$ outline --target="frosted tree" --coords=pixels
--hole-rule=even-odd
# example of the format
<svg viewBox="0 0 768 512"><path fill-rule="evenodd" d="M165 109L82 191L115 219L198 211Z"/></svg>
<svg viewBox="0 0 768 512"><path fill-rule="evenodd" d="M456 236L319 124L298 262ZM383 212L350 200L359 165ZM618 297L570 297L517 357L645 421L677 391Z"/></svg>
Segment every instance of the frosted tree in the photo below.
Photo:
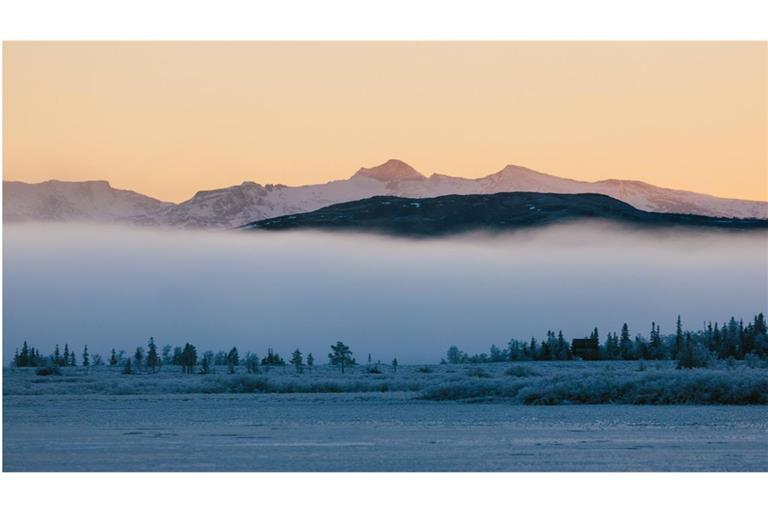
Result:
<svg viewBox="0 0 768 512"><path fill-rule="evenodd" d="M70 363L70 354L68 346L68 344L65 344L64 347L63 358L63 362L62 366L68 366Z"/></svg>
<svg viewBox="0 0 768 512"><path fill-rule="evenodd" d="M197 363L198 358L196 349L192 344L186 343L184 347L181 351L179 358L179 363L182 367L183 373L188 374L192 374Z"/></svg>
<svg viewBox="0 0 768 512"><path fill-rule="evenodd" d="M84 347L82 359L82 367L86 367L90 366L90 362L88 350L87 345L84 346Z"/></svg>
<svg viewBox="0 0 768 512"><path fill-rule="evenodd" d="M314 357L310 352L307 356L306 361L307 366L310 371L311 371L314 365Z"/></svg>
<svg viewBox="0 0 768 512"><path fill-rule="evenodd" d="M207 374L211 373L211 368L213 364L214 358L214 353L211 351L207 351L202 354L200 359L200 363L201 367L200 372L202 374Z"/></svg>
<svg viewBox="0 0 768 512"><path fill-rule="evenodd" d="M245 357L245 363L246 369L248 373L259 373L258 367L259 363L259 359L257 355L250 352L246 352Z"/></svg>
<svg viewBox="0 0 768 512"><path fill-rule="evenodd" d="M448 348L447 354L447 359L448 363L453 364L457 364L461 363L464 355L460 349L457 346L453 345Z"/></svg>
<svg viewBox="0 0 768 512"><path fill-rule="evenodd" d="M632 360L637 358L634 352L634 345L631 339L627 323L624 323L622 327L619 343L619 351L622 359L627 360Z"/></svg>
<svg viewBox="0 0 768 512"><path fill-rule="evenodd" d="M303 358L302 354L298 348L292 353L292 356L290 362L295 368L297 373L302 373L303 369Z"/></svg>
<svg viewBox="0 0 768 512"><path fill-rule="evenodd" d="M353 354L348 346L339 341L336 344L331 346L332 352L328 354L330 364L334 366L340 366L341 370L341 373L344 373L346 367L354 365L355 361L353 357Z"/></svg>
<svg viewBox="0 0 768 512"><path fill-rule="evenodd" d="M173 348L171 345L168 344L163 346L162 351L162 360L163 364L172 364L172 357L171 355Z"/></svg>
<svg viewBox="0 0 768 512"><path fill-rule="evenodd" d="M133 373L133 371L131 363L131 359L126 359L126 361L122 371L123 374L129 375Z"/></svg>
<svg viewBox="0 0 768 512"><path fill-rule="evenodd" d="M397 372L398 365L398 361L397 358L393 358L392 363L393 372Z"/></svg>
<svg viewBox="0 0 768 512"><path fill-rule="evenodd" d="M678 315L676 325L676 332L672 357L677 358L681 349L682 349L684 341L682 328L681 319L680 315Z"/></svg>
<svg viewBox="0 0 768 512"><path fill-rule="evenodd" d="M239 354L237 348L233 347L228 353L226 357L226 362L229 374L235 374L236 368L239 364Z"/></svg>
<svg viewBox="0 0 768 512"><path fill-rule="evenodd" d="M110 366L114 366L118 364L118 360L116 352L114 348L111 350L111 354L109 360L109 364Z"/></svg>
<svg viewBox="0 0 768 512"><path fill-rule="evenodd" d="M153 337L150 337L148 341L148 351L146 361L147 366L154 373L160 362L159 355L158 357L157 347Z"/></svg>
<svg viewBox="0 0 768 512"><path fill-rule="evenodd" d="M620 354L618 337L615 332L613 333L609 333L606 343L606 358L613 360L620 358Z"/></svg>
<svg viewBox="0 0 768 512"><path fill-rule="evenodd" d="M660 333L660 327L653 322L650 336L649 350L651 359L659 360L663 358L664 354L664 350L662 341Z"/></svg>
<svg viewBox="0 0 768 512"><path fill-rule="evenodd" d="M137 347L135 352L134 355L134 360L136 368L136 370L140 370L144 359L144 351L142 347Z"/></svg>
<svg viewBox="0 0 768 512"><path fill-rule="evenodd" d="M690 333L686 333L678 354L678 358L677 369L684 369L701 368L707 366L709 354L707 350L694 340L692 338Z"/></svg>

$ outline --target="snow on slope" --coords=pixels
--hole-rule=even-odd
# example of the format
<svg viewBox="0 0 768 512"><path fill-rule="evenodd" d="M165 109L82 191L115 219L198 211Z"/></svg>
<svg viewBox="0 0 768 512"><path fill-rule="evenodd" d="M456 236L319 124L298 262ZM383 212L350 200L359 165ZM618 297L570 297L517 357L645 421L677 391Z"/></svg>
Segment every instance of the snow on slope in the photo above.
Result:
<svg viewBox="0 0 768 512"><path fill-rule="evenodd" d="M95 181L73 182L52 180L35 184L11 181L3 183L3 222L38 221L78 221L111 222L124 217L154 213L164 208L172 205L132 191L115 189L106 181Z"/></svg>
<svg viewBox="0 0 768 512"><path fill-rule="evenodd" d="M606 194L644 210L673 213L694 213L713 216L768 218L768 203L718 198L702 194L660 188L640 182L613 180L591 183L562 178L511 165L496 173L479 179L468 179L435 174L427 178L402 161L392 159L374 168L362 168L349 179L334 181L325 184L290 187L282 185L262 185L246 182L238 186L199 193L189 200L163 211L158 215L147 215L134 221L148 224L208 228L230 228L261 219L310 211L336 203L357 200L379 195L389 195L419 198L455 194L488 194L500 192L525 191L560 193L579 193L592 192Z"/></svg>
<svg viewBox="0 0 768 512"><path fill-rule="evenodd" d="M104 204L95 203L89 213L87 200L64 202L50 198L40 206L30 206L16 187L23 184L6 183L4 221L17 220L37 215L39 220L66 220L70 218L115 219L138 224L201 228L227 229L266 218L310 211L336 203L357 200L379 195L389 195L419 198L455 194L485 194L520 191L559 193L601 193L623 201L642 210L671 213L691 213L711 216L768 218L768 202L718 198L703 194L662 188L638 181L610 180L587 182L558 177L511 164L498 172L479 179L469 179L436 174L426 177L402 161L392 159L376 167L362 168L350 178L321 184L292 187L281 185L265 185L249 182L221 189L199 192L190 199L176 205L165 203L146 205L143 212L133 202L120 209L112 208L107 215ZM105 182L84 182L83 185L109 187ZM138 194L110 189L115 193L125 193L159 203ZM37 187L57 182L26 186Z"/></svg>

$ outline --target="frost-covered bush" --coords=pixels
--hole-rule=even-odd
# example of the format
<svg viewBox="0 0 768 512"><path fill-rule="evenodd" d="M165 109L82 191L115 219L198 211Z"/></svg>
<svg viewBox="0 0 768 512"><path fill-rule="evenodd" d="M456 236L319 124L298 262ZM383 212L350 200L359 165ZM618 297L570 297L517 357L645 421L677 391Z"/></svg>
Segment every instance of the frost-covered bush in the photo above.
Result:
<svg viewBox="0 0 768 512"><path fill-rule="evenodd" d="M459 383L441 384L427 388L420 393L420 398L431 400L462 400L488 398L514 398L522 385L516 384L504 383L496 381L465 381Z"/></svg>
<svg viewBox="0 0 768 512"><path fill-rule="evenodd" d="M37 368L35 374L39 376L51 376L55 375L57 376L62 374L57 366L45 366Z"/></svg>
<svg viewBox="0 0 768 512"><path fill-rule="evenodd" d="M504 371L504 375L508 376L524 378L527 377L540 376L541 374L530 367L526 365L516 365L508 368Z"/></svg>
<svg viewBox="0 0 768 512"><path fill-rule="evenodd" d="M479 364L464 368L449 365L419 366L401 365L397 373L370 374L363 366L348 368L344 375L331 366L319 365L313 371L298 374L290 367L275 367L267 374L226 374L226 367L208 375L184 375L171 365L161 367L157 373L122 375L120 366L83 369L67 367L60 369L61 375L35 376L35 368L9 368L3 372L3 394L8 395L122 395L244 393L417 393L409 396L432 400L501 400L522 404L586 404L609 403L636 404L768 404L768 369L762 367L750 368L750 362L736 361L729 366L724 360L706 369L676 370L674 361L645 362L645 371L638 371L638 361L585 362L581 360L505 364L497 363Z"/></svg>
<svg viewBox="0 0 768 512"><path fill-rule="evenodd" d="M470 368L466 370L465 374L471 377L486 378L490 378L491 374L484 369L480 367L473 367L475 368Z"/></svg>

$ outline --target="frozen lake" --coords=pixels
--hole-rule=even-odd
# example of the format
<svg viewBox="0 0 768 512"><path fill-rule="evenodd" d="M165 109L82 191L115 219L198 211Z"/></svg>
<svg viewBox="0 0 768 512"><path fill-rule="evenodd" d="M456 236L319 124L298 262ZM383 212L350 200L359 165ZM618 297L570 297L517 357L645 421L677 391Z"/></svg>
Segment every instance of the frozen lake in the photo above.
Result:
<svg viewBox="0 0 768 512"><path fill-rule="evenodd" d="M157 394L118 396L100 395L4 395L3 464L4 471L768 471L768 416L765 406L664 406L586 405L535 407L496 403L433 402L414 399L410 392L323 394Z"/></svg>

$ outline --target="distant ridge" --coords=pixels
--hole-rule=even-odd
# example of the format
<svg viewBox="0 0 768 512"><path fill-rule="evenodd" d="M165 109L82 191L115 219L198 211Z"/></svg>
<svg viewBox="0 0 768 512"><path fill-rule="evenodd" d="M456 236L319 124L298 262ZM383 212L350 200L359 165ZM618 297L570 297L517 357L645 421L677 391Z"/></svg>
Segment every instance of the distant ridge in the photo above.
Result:
<svg viewBox="0 0 768 512"><path fill-rule="evenodd" d="M695 215L645 212L613 198L598 194L568 194L525 192L510 192L484 195L452 195L433 198L416 199L382 196L329 206L312 212L266 219L243 226L242 230L299 230L360 231L405 236L429 237L451 235L475 230L502 231L537 227L570 221L589 220L610 221L642 228L684 227L729 230L768 229L768 220L718 218Z"/></svg>
<svg viewBox="0 0 768 512"><path fill-rule="evenodd" d="M114 189L107 181L102 180L75 182L51 180L36 184L14 181L3 182L3 222L22 222L26 221L45 222L87 221L92 222L114 222L126 217L154 214L173 205L129 190Z"/></svg>
<svg viewBox="0 0 768 512"><path fill-rule="evenodd" d="M263 185L250 181L224 188L197 192L192 198L177 204L167 203L133 192L114 189L106 182L62 182L54 180L37 184L6 182L4 192L4 222L31 221L73 221L86 220L188 228L225 229L268 218L313 211L326 206L378 196L392 196L414 198L439 197L453 194L466 195L491 194L502 192L532 192L574 194L591 193L609 196L643 210L652 212L694 214L717 217L740 218L768 218L768 202L720 198L703 194L657 187L640 181L612 179L594 182L587 182L557 177L517 165L508 165L496 173L477 179L454 177L436 173L426 177L404 161L391 159L380 165L361 168L348 179L303 186Z"/></svg>

